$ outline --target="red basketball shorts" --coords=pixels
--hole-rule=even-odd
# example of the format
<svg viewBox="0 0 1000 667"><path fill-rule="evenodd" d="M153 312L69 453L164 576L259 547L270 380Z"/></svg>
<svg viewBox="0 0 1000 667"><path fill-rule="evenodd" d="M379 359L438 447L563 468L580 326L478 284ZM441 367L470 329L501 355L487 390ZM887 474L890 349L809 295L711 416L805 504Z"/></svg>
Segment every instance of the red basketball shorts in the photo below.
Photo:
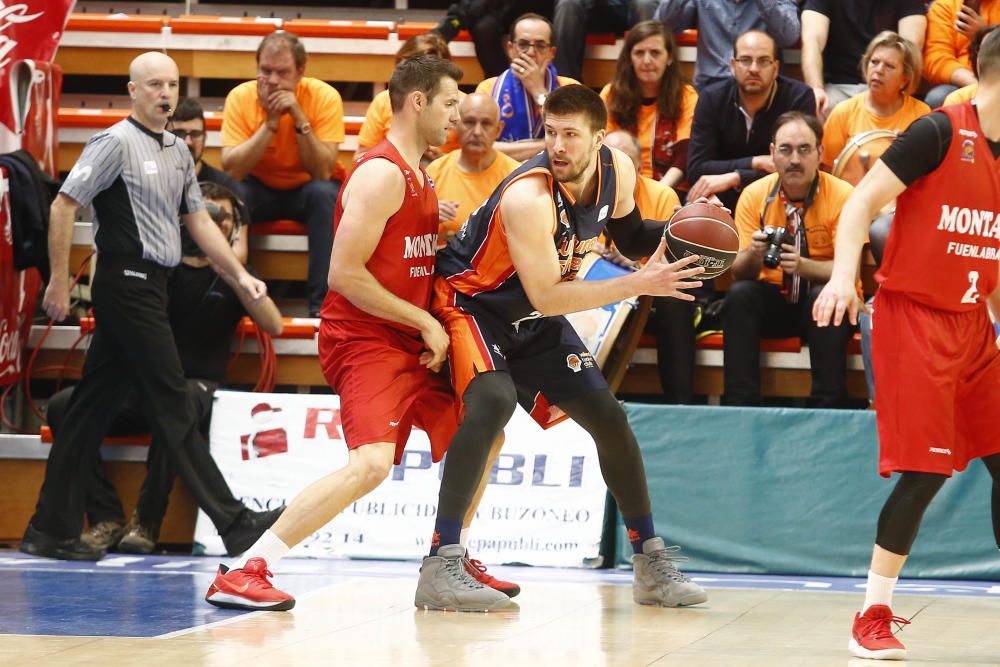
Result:
<svg viewBox="0 0 1000 667"><path fill-rule="evenodd" d="M423 342L390 327L373 323L332 321L325 319L321 322L319 336L319 358L325 378L340 398L342 424L348 448L353 449L370 443L391 442L396 443L395 462L400 463L412 426L428 433L434 462L442 458L458 426L458 406L448 378L421 365L418 360Z"/></svg>
<svg viewBox="0 0 1000 667"><path fill-rule="evenodd" d="M996 347L993 330L985 307L959 313L930 308L901 294L882 289L876 294L872 324L872 359L876 386L875 399L880 450L879 473L887 478L892 472L913 471L951 475L953 470L964 471L969 461L1000 452L1000 441L995 432L997 407L1000 403L1000 351Z"/></svg>

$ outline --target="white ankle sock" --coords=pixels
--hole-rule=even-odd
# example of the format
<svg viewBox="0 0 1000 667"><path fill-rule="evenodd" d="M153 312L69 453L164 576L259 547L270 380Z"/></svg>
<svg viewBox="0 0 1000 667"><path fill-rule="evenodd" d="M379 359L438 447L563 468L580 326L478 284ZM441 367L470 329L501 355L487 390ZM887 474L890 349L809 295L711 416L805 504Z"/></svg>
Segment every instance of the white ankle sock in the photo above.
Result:
<svg viewBox="0 0 1000 667"><path fill-rule="evenodd" d="M283 542L279 537L270 530L266 530L261 536L255 544L249 549L232 565L230 569L238 569L243 568L247 561L251 558L259 557L264 559L269 569L274 568L279 561L290 552L290 547Z"/></svg>
<svg viewBox="0 0 1000 667"><path fill-rule="evenodd" d="M460 544L468 550L468 539L470 528L462 528L460 535Z"/></svg>
<svg viewBox="0 0 1000 667"><path fill-rule="evenodd" d="M898 577L892 578L881 576L869 570L868 575L865 602L862 610L862 614L870 607L874 605L884 605L891 608L894 588L898 580Z"/></svg>

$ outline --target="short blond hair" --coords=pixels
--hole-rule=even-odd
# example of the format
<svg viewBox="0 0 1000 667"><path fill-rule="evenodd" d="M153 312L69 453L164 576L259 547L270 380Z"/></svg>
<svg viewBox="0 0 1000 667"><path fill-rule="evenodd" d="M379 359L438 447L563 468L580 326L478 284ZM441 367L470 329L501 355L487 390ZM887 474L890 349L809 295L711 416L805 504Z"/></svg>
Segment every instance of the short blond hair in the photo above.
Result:
<svg viewBox="0 0 1000 667"><path fill-rule="evenodd" d="M904 72L908 80L904 92L911 95L915 92L920 83L922 68L922 56L920 50L911 42L894 31L886 30L875 36L869 44L860 61L860 70L863 78L867 81L868 69L871 58L875 50L879 48L889 48L894 49L902 55Z"/></svg>

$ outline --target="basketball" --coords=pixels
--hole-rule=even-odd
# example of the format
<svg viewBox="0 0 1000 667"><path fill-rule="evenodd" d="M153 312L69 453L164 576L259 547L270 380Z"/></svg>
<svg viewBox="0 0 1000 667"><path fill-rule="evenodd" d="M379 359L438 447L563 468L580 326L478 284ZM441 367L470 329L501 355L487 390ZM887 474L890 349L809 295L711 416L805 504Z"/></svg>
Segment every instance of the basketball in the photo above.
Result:
<svg viewBox="0 0 1000 667"><path fill-rule="evenodd" d="M722 208L708 203L696 202L680 208L667 223L664 229L664 237L667 242L667 250L673 262L691 255L699 255L700 259L697 265L702 266L706 271L697 278L707 279L714 278L728 270L736 258L739 248L739 236L731 215Z"/></svg>

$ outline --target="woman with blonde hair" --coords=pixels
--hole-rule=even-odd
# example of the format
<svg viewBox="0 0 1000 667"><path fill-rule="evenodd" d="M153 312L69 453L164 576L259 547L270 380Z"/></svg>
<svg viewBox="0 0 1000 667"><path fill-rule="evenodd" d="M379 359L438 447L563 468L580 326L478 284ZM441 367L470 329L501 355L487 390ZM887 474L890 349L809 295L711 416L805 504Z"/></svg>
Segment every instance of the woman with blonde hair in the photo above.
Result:
<svg viewBox="0 0 1000 667"><path fill-rule="evenodd" d="M639 22L629 31L618 59L614 78L600 93L609 111L608 131L625 130L637 136L641 147L641 173L676 189L684 183L687 160L687 150L694 111L698 96L694 89L684 78L677 59L674 38L668 26L658 20Z"/></svg>
<svg viewBox="0 0 1000 667"><path fill-rule="evenodd" d="M392 120L392 110L388 90L381 90L373 99L366 113L364 121L358 135L358 147L354 157L355 161L385 138ZM395 66L416 55L432 55L451 61L451 55L447 43L438 33L426 33L409 37L395 54ZM440 147L430 147L425 154L425 158L428 162L459 147L454 130L450 130L445 144Z"/></svg>
<svg viewBox="0 0 1000 667"><path fill-rule="evenodd" d="M922 67L922 56L916 46L893 31L882 31L870 42L860 62L861 71L867 85L867 90L837 105L830 114L824 127L822 164L825 169L832 170L835 161L854 136L873 130L888 130L898 134L907 128L911 122L930 112L930 108L923 102L912 96L920 82ZM872 156L873 163L878 156Z"/></svg>

